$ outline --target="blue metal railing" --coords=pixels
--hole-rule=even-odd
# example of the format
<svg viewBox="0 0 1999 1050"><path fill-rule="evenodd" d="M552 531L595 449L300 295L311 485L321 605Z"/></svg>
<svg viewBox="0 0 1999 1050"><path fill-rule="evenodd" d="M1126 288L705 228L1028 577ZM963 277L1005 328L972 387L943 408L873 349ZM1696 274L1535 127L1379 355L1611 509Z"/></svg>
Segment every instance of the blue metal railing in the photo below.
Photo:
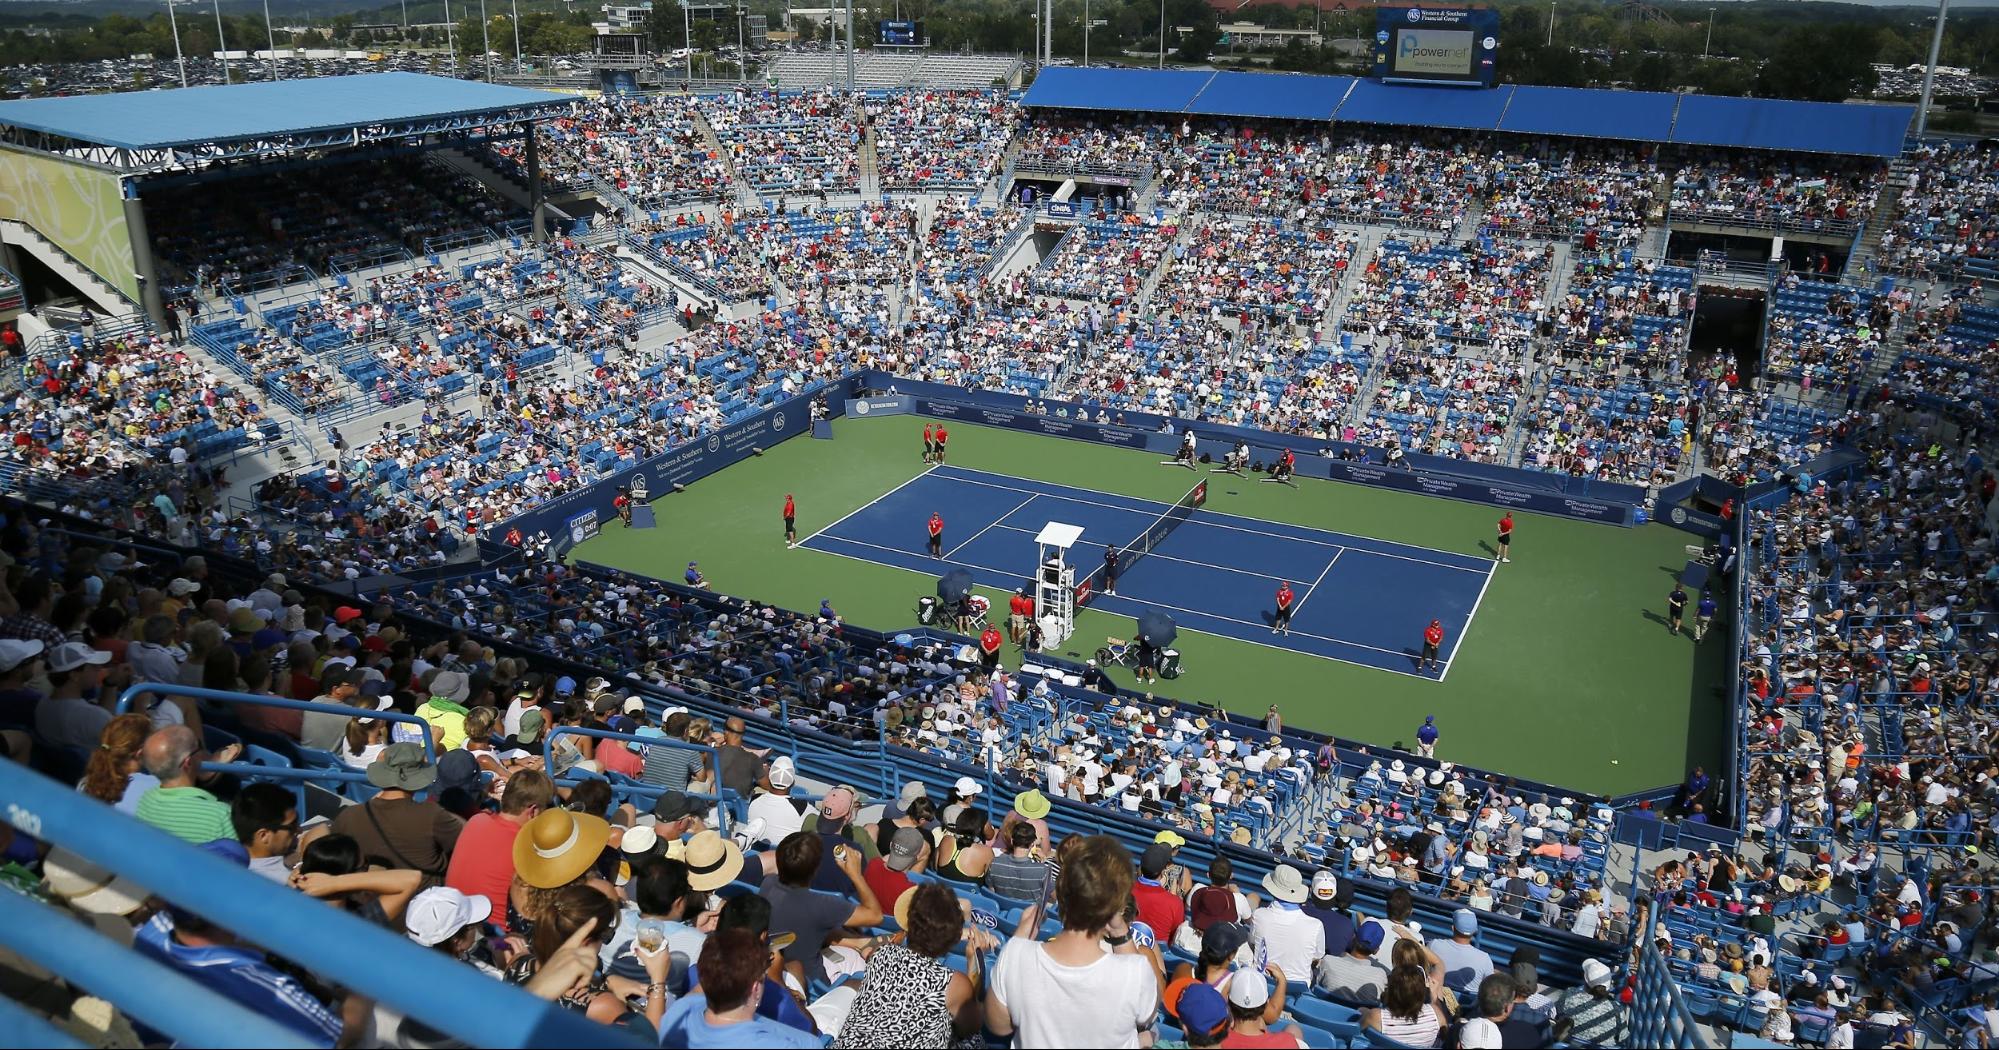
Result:
<svg viewBox="0 0 1999 1050"><path fill-rule="evenodd" d="M120 694L115 710L120 714L131 711L139 696L177 696L235 705L261 706L281 709L343 714L355 718L367 718L416 725L421 734L426 755L431 761L436 761L437 749L431 724L420 717L395 711L275 697L258 696L175 684L143 682L131 685Z"/></svg>
<svg viewBox="0 0 1999 1050"><path fill-rule="evenodd" d="M93 864L137 882L153 894L217 924L252 936L259 947L307 965L330 981L473 1045L511 1048L538 1046L619 1047L642 1045L615 1029L505 984L359 917L314 901L21 766L0 761L0 790L6 822L27 835L64 847ZM185 1045L224 1047L306 1046L294 1031L132 951L45 906L20 901L0 924L0 940Z"/></svg>
<svg viewBox="0 0 1999 1050"><path fill-rule="evenodd" d="M1707 1050L1711 1046L1693 1015L1680 996L1678 987L1665 961L1647 937L1638 937L1637 979L1631 1004L1631 1021L1628 1045L1635 1047L1674 1048L1678 1050Z"/></svg>

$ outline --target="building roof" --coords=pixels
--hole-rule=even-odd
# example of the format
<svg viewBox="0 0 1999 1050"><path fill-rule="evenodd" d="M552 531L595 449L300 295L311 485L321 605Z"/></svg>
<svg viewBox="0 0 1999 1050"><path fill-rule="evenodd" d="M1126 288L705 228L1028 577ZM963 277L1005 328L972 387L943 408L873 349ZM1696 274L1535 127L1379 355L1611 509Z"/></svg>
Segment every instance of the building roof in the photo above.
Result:
<svg viewBox="0 0 1999 1050"><path fill-rule="evenodd" d="M0 125L45 133L95 145L141 150L268 139L353 128L566 107L575 100L558 94L407 72L386 73L0 102Z"/></svg>
<svg viewBox="0 0 1999 1050"><path fill-rule="evenodd" d="M1494 131L1645 142L1664 142L1891 158L1901 152L1915 109L1907 105L1844 104L1587 89L1503 85L1493 89L1384 83L1374 80L1275 73L1056 67L1042 71L1021 101L1029 107L1333 121L1341 123Z"/></svg>

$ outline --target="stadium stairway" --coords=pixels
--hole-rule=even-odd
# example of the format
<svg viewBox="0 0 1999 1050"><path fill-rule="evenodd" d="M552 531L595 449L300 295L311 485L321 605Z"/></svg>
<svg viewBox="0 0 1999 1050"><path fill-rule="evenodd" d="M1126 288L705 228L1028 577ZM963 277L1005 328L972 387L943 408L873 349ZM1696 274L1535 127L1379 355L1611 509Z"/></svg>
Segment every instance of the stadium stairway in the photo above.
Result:
<svg viewBox="0 0 1999 1050"><path fill-rule="evenodd" d="M876 200L882 197L877 140L874 126L870 122L866 127L858 155L859 171L859 191L864 199Z"/></svg>
<svg viewBox="0 0 1999 1050"><path fill-rule="evenodd" d="M1178 222L1177 233L1147 277L1134 303L1133 310L1137 313L1148 312L1149 302L1174 261L1179 248L1191 242L1195 231L1194 227L1195 221L1213 221L1205 216L1198 219L1194 214L1181 210L1169 214L1168 221Z"/></svg>
<svg viewBox="0 0 1999 1050"><path fill-rule="evenodd" d="M117 317L133 313L140 308L124 292L100 277L68 252L28 224L14 219L0 220L0 240L45 266L87 298L100 317Z"/></svg>
<svg viewBox="0 0 1999 1050"><path fill-rule="evenodd" d="M429 152L425 157L430 163L448 172L472 178L492 193L524 209L531 207L531 195L528 186L463 149L446 148Z"/></svg>
<svg viewBox="0 0 1999 1050"><path fill-rule="evenodd" d="M733 152L723 144L704 115L698 112L694 116L694 124L706 149L722 160L727 169L735 197L739 204L753 209L761 207L761 203L755 191L742 176L735 163Z"/></svg>

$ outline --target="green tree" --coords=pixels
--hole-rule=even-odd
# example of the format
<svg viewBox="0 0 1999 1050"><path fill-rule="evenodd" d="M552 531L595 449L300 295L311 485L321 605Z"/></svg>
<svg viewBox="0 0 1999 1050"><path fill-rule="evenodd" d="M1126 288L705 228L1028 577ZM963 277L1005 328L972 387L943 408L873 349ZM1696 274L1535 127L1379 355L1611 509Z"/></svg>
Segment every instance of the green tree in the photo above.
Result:
<svg viewBox="0 0 1999 1050"><path fill-rule="evenodd" d="M1836 102L1870 94L1879 79L1871 67L1880 43L1877 31L1871 27L1854 24L1824 25L1802 26L1789 31L1773 55L1764 63L1756 80L1756 91L1759 96Z"/></svg>

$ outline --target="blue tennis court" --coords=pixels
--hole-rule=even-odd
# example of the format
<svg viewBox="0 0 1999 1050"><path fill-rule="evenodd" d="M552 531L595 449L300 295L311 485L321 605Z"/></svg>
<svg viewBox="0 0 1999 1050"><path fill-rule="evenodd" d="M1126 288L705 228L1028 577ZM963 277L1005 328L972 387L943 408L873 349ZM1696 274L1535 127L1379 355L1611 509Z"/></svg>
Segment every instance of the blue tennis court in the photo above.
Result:
<svg viewBox="0 0 1999 1050"><path fill-rule="evenodd" d="M1132 617L1149 609L1165 609L1182 628L1414 676L1423 629L1434 617L1445 626L1444 667L1420 677L1444 677L1495 568L1486 558L1198 509L1118 579L1117 594L1092 596L1088 608ZM1084 537L1070 555L1080 577L1099 566L1105 545L1125 546L1150 528L1173 505L947 465L927 471L805 539L801 545L812 550L935 575L947 565L969 569L981 585L1012 590L1027 583L1035 566L1035 535L1051 520L1081 526ZM1296 596L1291 632L1280 637L1270 632L1276 589L1288 579ZM945 519L943 564L928 554L924 524L934 509ZM1076 639L1087 650L1098 639Z"/></svg>

